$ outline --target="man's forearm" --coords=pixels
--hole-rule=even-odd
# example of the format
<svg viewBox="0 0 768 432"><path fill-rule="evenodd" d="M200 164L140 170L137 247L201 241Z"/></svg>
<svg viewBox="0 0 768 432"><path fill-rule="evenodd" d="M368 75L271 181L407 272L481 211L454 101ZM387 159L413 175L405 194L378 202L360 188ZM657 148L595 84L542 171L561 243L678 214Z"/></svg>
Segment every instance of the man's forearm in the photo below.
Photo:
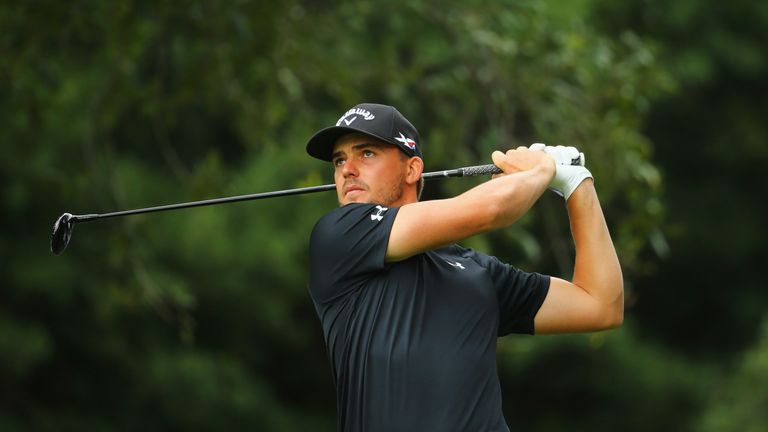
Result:
<svg viewBox="0 0 768 432"><path fill-rule="evenodd" d="M594 298L604 307L603 312L611 326L619 325L623 319L623 277L619 262L592 180L587 178L572 194L567 203L572 233L576 249L576 254L573 283L590 294Z"/></svg>
<svg viewBox="0 0 768 432"><path fill-rule="evenodd" d="M502 228L510 225L527 212L546 190L551 177L551 169L547 167L537 167L533 169L496 178L488 182L481 184L457 198L465 200L467 206L483 206L495 208L493 213L495 216L488 230Z"/></svg>
<svg viewBox="0 0 768 432"><path fill-rule="evenodd" d="M532 162L527 162L523 159L522 169L511 164L518 161L513 158L511 163L506 160L501 153L497 152L494 162L503 169L507 168L509 172L482 184L454 198L413 203L401 206L392 228L386 257L387 261L398 261L419 253L459 241L471 236L510 225L527 211L546 189L554 174L554 165L550 159L542 159L541 153L527 152L527 157L533 157Z"/></svg>

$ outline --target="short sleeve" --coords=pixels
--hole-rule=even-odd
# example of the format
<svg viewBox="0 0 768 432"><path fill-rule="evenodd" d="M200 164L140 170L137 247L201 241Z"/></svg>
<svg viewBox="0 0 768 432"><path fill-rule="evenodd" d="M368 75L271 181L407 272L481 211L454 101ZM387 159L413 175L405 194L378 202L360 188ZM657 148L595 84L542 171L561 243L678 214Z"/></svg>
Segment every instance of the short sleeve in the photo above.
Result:
<svg viewBox="0 0 768 432"><path fill-rule="evenodd" d="M315 303L322 304L335 299L361 286L370 274L384 269L386 265L385 258L390 233L398 208L391 209L373 204L348 204L329 213L318 221L311 234L309 251L310 255L310 278L309 289Z"/></svg>
<svg viewBox="0 0 768 432"><path fill-rule="evenodd" d="M508 264L502 262L495 257L473 252L473 258L489 271L496 291L499 308L499 320L498 337L513 333L534 334L534 319L548 292L551 277L541 274L522 271Z"/></svg>

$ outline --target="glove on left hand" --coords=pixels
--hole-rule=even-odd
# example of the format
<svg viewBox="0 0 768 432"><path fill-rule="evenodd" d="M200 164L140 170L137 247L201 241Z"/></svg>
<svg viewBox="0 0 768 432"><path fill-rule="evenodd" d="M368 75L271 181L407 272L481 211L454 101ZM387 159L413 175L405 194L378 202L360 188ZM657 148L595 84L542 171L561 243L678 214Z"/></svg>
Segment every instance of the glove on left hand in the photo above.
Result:
<svg viewBox="0 0 768 432"><path fill-rule="evenodd" d="M557 146L547 146L541 143L535 143L528 148L531 150L544 151L554 159L556 164L556 172L555 176L550 184L550 189L562 196L567 200L584 179L593 177L591 173L584 165L585 161L584 153L580 153L575 147ZM572 165L574 160L579 160L580 165Z"/></svg>

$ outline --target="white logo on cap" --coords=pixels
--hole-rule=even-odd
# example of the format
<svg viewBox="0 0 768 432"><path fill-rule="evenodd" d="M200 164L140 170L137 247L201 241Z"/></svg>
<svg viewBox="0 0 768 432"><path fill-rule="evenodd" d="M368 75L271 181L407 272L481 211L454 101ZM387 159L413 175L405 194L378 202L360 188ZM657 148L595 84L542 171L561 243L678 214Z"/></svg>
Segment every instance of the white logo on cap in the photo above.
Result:
<svg viewBox="0 0 768 432"><path fill-rule="evenodd" d="M412 150L416 150L416 142L413 140L404 136L404 134L400 132L400 137L395 137L395 140L404 144L404 145Z"/></svg>
<svg viewBox="0 0 768 432"><path fill-rule="evenodd" d="M337 122L335 126L340 126L343 120L347 125L352 123L356 118L356 117L347 122L346 118L352 115L360 115L364 119L368 121L375 119L375 115L374 115L369 111L362 108L352 108L342 115Z"/></svg>
<svg viewBox="0 0 768 432"><path fill-rule="evenodd" d="M351 119L347 120L348 119L342 119L347 126L349 126L353 121L357 119L357 116L356 116Z"/></svg>

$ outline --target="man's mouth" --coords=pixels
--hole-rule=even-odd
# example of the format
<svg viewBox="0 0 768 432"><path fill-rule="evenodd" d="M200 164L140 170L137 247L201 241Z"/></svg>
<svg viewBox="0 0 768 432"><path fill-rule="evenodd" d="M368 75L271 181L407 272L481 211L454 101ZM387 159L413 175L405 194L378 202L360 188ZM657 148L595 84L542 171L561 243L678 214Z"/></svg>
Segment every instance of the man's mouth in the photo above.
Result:
<svg viewBox="0 0 768 432"><path fill-rule="evenodd" d="M345 196L353 192L357 192L364 191L364 187L357 185L352 184L352 185L345 186L344 190L344 194Z"/></svg>

